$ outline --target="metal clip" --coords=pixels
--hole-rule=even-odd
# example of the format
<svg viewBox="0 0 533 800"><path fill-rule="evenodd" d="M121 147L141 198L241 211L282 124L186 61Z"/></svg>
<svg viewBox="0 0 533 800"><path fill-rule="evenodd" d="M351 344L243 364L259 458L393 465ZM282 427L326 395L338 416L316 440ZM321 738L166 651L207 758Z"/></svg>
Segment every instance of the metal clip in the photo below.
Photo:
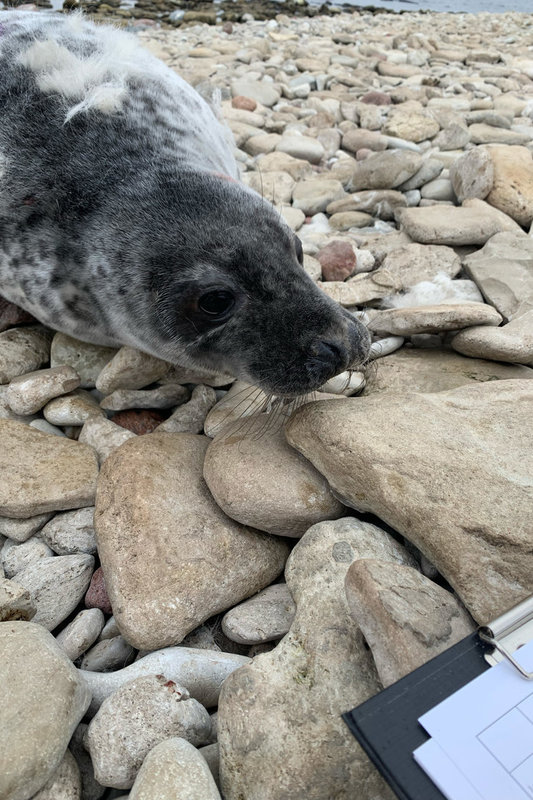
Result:
<svg viewBox="0 0 533 800"><path fill-rule="evenodd" d="M519 647L533 639L533 596L531 596L487 625L477 628L480 639L493 647L493 652L485 654L485 659L492 665L501 662L504 658L510 662L523 678L533 681L533 673L524 669L512 655Z"/></svg>

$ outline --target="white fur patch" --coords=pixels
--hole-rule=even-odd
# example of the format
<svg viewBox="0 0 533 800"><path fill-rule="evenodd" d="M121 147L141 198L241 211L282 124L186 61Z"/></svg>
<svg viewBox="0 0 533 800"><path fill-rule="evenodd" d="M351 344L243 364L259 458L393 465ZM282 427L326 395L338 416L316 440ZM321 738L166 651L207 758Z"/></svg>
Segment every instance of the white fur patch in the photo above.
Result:
<svg viewBox="0 0 533 800"><path fill-rule="evenodd" d="M405 293L388 296L382 300L381 306L385 308L396 308L435 305L446 303L471 302L485 302L475 283L469 280L453 280L445 272L440 272L430 281L423 281L413 286Z"/></svg>
<svg viewBox="0 0 533 800"><path fill-rule="evenodd" d="M48 94L58 94L68 101L78 101L66 112L65 123L77 114L94 109L110 114L120 110L127 91L127 79L143 74L144 54L134 38L110 28L100 28L97 51L86 57L78 55L54 39L38 40L19 56L18 62L35 73L37 84L42 92ZM74 15L70 24L73 33L77 33L83 25L80 17Z"/></svg>

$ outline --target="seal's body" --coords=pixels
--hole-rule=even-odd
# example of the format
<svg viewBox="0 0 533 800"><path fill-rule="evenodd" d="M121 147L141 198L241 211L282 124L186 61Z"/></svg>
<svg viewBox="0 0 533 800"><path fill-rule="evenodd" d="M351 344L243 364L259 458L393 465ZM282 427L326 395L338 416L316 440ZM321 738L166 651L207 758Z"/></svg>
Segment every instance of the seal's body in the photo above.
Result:
<svg viewBox="0 0 533 800"><path fill-rule="evenodd" d="M171 70L137 45L133 36L85 21L82 16L8 11L0 15L0 294L32 313L41 322L83 340L113 346L128 344L174 363L224 370L280 395L311 391L334 374L366 358L369 336L364 328L319 290L302 269L299 242L270 205L240 183L227 132L201 97Z"/></svg>

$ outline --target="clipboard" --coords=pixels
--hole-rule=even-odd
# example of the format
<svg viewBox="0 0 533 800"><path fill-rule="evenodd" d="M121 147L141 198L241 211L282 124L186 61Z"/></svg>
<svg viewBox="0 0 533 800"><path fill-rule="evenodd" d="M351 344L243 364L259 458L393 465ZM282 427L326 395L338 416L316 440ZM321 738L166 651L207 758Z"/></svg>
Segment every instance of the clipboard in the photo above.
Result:
<svg viewBox="0 0 533 800"><path fill-rule="evenodd" d="M357 707L343 714L343 718L353 734L400 800L447 800L413 757L413 751L430 738L418 722L418 718L504 658L528 680L533 680L533 673L526 673L511 655L519 646L533 639L533 595L431 660Z"/></svg>

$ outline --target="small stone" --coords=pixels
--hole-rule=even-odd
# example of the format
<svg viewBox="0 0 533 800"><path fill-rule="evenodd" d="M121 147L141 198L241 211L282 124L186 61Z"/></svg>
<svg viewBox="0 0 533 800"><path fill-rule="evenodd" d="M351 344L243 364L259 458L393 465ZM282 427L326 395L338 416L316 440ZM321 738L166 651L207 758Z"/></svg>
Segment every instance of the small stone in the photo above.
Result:
<svg viewBox="0 0 533 800"><path fill-rule="evenodd" d="M16 620L30 621L35 615L36 608L33 602L29 591L12 580L0 578L0 622L8 622Z"/></svg>
<svg viewBox="0 0 533 800"><path fill-rule="evenodd" d="M421 192L422 198L443 201L455 201L455 194L450 180L445 178L439 178L429 182L422 187Z"/></svg>
<svg viewBox="0 0 533 800"><path fill-rule="evenodd" d="M533 365L533 310L522 315L503 326L489 329L484 327L472 327L462 331L455 336L451 343L454 350L467 356L520 364Z"/></svg>
<svg viewBox="0 0 533 800"><path fill-rule="evenodd" d="M84 670L103 673L120 669L133 662L135 658L136 650L120 635L99 642L86 652L79 667Z"/></svg>
<svg viewBox="0 0 533 800"><path fill-rule="evenodd" d="M440 244L453 246L470 245L482 245L495 234L503 231L520 232L521 228L509 217L481 200L473 198L464 201L462 207L442 206L431 206L423 208L413 208L399 209L396 214L402 230L406 231L415 241L428 244Z"/></svg>
<svg viewBox="0 0 533 800"><path fill-rule="evenodd" d="M64 438L51 436L35 430L21 423L8 420L0 420L0 473L3 477L0 483L0 513L5 516L25 518L51 511L82 507L93 504L96 489L97 465L94 451L86 445Z"/></svg>
<svg viewBox="0 0 533 800"><path fill-rule="evenodd" d="M174 737L160 743L150 751L143 762L129 796L130 800L193 800L220 800L220 795L208 764L200 752L185 739Z"/></svg>
<svg viewBox="0 0 533 800"><path fill-rule="evenodd" d="M388 145L387 137L375 131L364 130L356 128L352 128L343 135L342 142L343 149L349 152L355 153L362 149L368 149L372 151L383 151L387 149Z"/></svg>
<svg viewBox="0 0 533 800"><path fill-rule="evenodd" d="M182 647L170 647L147 654L127 667L108 673L80 671L92 694L92 700L89 713L95 713L104 700L130 681L141 676L164 674L166 678L186 687L190 695L199 701L205 708L217 706L221 685L230 673L249 662L249 658L238 654Z"/></svg>
<svg viewBox="0 0 533 800"><path fill-rule="evenodd" d="M314 469L309 470L306 462L297 456L287 445L281 428L271 428L271 419L262 413L243 423L239 421L212 441L206 453L203 469L204 478L217 504L228 516L244 525L281 536L300 537L314 522L337 518L344 513L344 506L330 494L328 486Z"/></svg>
<svg viewBox="0 0 533 800"><path fill-rule="evenodd" d="M30 798L40 791L60 765L73 732L89 705L90 693L80 675L49 633L41 626L28 622L4 622L0 627L0 683L9 702L0 705L0 796L7 798Z"/></svg>
<svg viewBox="0 0 533 800"><path fill-rule="evenodd" d="M402 192L406 192L423 187L427 183L439 177L443 169L443 165L441 161L435 158L425 158L421 166L414 175L402 184L399 188Z"/></svg>
<svg viewBox="0 0 533 800"><path fill-rule="evenodd" d="M106 587L102 568L98 566L93 575L89 587L84 600L86 608L98 608L106 614L113 614L113 610L109 598Z"/></svg>
<svg viewBox="0 0 533 800"><path fill-rule="evenodd" d="M111 616L106 623L103 628L99 638L99 641L112 638L120 635L120 631L116 623L114 616Z"/></svg>
<svg viewBox="0 0 533 800"><path fill-rule="evenodd" d="M150 390L116 390L111 394L101 400L100 405L102 409L119 411L129 409L163 409L172 408L185 402L189 397L189 391L183 385L169 383Z"/></svg>
<svg viewBox="0 0 533 800"><path fill-rule="evenodd" d="M285 221L293 231L299 230L305 222L305 214L299 209L294 208L291 206L282 206L281 211L282 216Z"/></svg>
<svg viewBox="0 0 533 800"><path fill-rule="evenodd" d="M33 795L32 800L80 800L81 794L81 776L76 761L67 748L63 759L57 769L40 791Z"/></svg>
<svg viewBox="0 0 533 800"><path fill-rule="evenodd" d="M219 767L219 753L218 742L199 748L198 751L202 757L206 760L209 769L218 788L220 788ZM266 647L270 645L262 645ZM169 800L173 800L170 797Z"/></svg>
<svg viewBox="0 0 533 800"><path fill-rule="evenodd" d="M52 333L42 326L30 326L30 327L11 329L0 333L0 384L8 383L16 377L38 369L49 360Z"/></svg>
<svg viewBox="0 0 533 800"><path fill-rule="evenodd" d="M0 558L3 569L7 578L12 578L18 573L45 558L49 558L54 555L49 546L38 536L34 536L23 543L17 543L9 539L4 543L0 552Z"/></svg>
<svg viewBox="0 0 533 800"><path fill-rule="evenodd" d="M349 184L349 190L355 192L362 190L379 189L393 189L404 183L420 169L423 160L421 155L404 150L389 150L382 153L377 153L361 162L357 162L357 166Z"/></svg>
<svg viewBox="0 0 533 800"><path fill-rule="evenodd" d="M372 342L369 355L370 360L384 357L396 351L403 345L405 340L404 337L396 336L391 336Z"/></svg>
<svg viewBox="0 0 533 800"><path fill-rule="evenodd" d="M259 104L269 108L276 104L280 98L280 93L274 86L266 82L242 78L231 80L231 92L233 97L243 96L250 99L254 100Z"/></svg>
<svg viewBox="0 0 533 800"><path fill-rule="evenodd" d="M122 687L104 701L89 726L86 741L94 766L96 779L103 785L123 789L131 788L146 755L159 743L174 736L184 738L196 746L206 743L211 729L211 722L208 712L198 701L190 697L188 691L162 674L135 678Z"/></svg>
<svg viewBox="0 0 533 800"><path fill-rule="evenodd" d="M152 410L144 409L139 411L135 410L120 411L113 415L113 423L128 430L137 435L144 435L153 431L164 421L164 416L158 412Z"/></svg>
<svg viewBox="0 0 533 800"><path fill-rule="evenodd" d="M526 145L532 140L530 135L511 130L481 123L470 125L468 129L471 141L476 144L493 144L516 145Z"/></svg>
<svg viewBox="0 0 533 800"><path fill-rule="evenodd" d="M281 140L281 136L276 133L267 133L260 135L250 137L244 145L244 150L252 156L256 156L274 151L276 147Z"/></svg>
<svg viewBox="0 0 533 800"><path fill-rule="evenodd" d="M92 609L82 610L56 637L56 642L71 660L74 661L86 651L96 640L100 634L104 624L105 619L103 614L99 609L93 608Z"/></svg>
<svg viewBox="0 0 533 800"><path fill-rule="evenodd" d="M360 391L365 385L365 378L362 372L358 372L346 371L333 377L319 388L318 392L320 393L315 396L315 400L320 400L322 393L331 393L335 395L339 395L350 396Z"/></svg>
<svg viewBox="0 0 533 800"><path fill-rule="evenodd" d="M170 365L166 362L128 346L123 346L101 371L96 381L96 388L105 395L109 394L117 389L140 389L160 379L169 371Z"/></svg>
<svg viewBox="0 0 533 800"><path fill-rule="evenodd" d="M90 756L83 743L88 725L80 722L75 731L69 744L69 749L76 761L80 772L82 784L82 791L81 800L100 800L106 790L96 781Z"/></svg>
<svg viewBox="0 0 533 800"><path fill-rule="evenodd" d="M260 172L264 173L272 171L280 171L288 173L296 182L311 176L313 173L311 165L307 160L295 158L287 153L279 152L274 152L258 157L257 161L257 165Z"/></svg>
<svg viewBox="0 0 533 800"><path fill-rule="evenodd" d="M347 231L356 228L365 228L374 224L374 220L372 216L363 212L357 211L346 211L337 213L330 217L329 223L334 230L341 231Z"/></svg>
<svg viewBox="0 0 533 800"><path fill-rule="evenodd" d="M37 611L33 621L52 631L74 610L83 597L89 584L94 567L94 557L84 554L64 556L58 556L41 559L36 563L17 573L17 582L29 591L36 606Z"/></svg>
<svg viewBox="0 0 533 800"><path fill-rule="evenodd" d="M295 615L296 607L288 589L285 583L279 583L271 586L227 612L222 619L222 629L226 636L236 642L251 645L278 639L285 635L289 630Z"/></svg>
<svg viewBox="0 0 533 800"><path fill-rule="evenodd" d="M91 417L105 415L93 396L89 393L79 389L77 392L53 399L44 406L43 413L46 420L53 425L71 426L81 426Z"/></svg>
<svg viewBox="0 0 533 800"><path fill-rule="evenodd" d="M214 388L223 387L233 383L235 378L227 374L200 368L191 369L175 365L172 365L168 373L160 379L159 385L176 384L204 384Z"/></svg>
<svg viewBox="0 0 533 800"><path fill-rule="evenodd" d="M241 95L237 95L232 98L231 104L233 108L246 110L252 112L257 108L257 101L251 98Z"/></svg>
<svg viewBox="0 0 533 800"><path fill-rule="evenodd" d="M484 147L477 147L466 152L455 161L450 167L450 177L454 191L460 203L469 198L485 199L492 188L494 181L494 167L488 149Z"/></svg>
<svg viewBox="0 0 533 800"><path fill-rule="evenodd" d="M318 252L317 257L322 269L322 279L325 281L343 281L355 272L356 264L356 258L353 247L350 243L343 241L334 241L330 242Z"/></svg>
<svg viewBox="0 0 533 800"><path fill-rule="evenodd" d="M487 147L492 164L494 177L492 186L486 198L487 202L508 215L523 227L529 226L533 220L533 165L532 152L526 147L502 146Z"/></svg>
<svg viewBox="0 0 533 800"><path fill-rule="evenodd" d="M287 204L291 202L295 181L287 172L277 171L271 171L266 173L258 172L248 172L243 175L243 182L259 194L266 200L274 204L278 204L283 203Z"/></svg>
<svg viewBox="0 0 533 800"><path fill-rule="evenodd" d="M18 306L0 297L0 332L1 332L21 324L32 323L37 323L37 320L30 314Z"/></svg>
<svg viewBox="0 0 533 800"><path fill-rule="evenodd" d="M390 220L394 219L394 213L397 208L406 206L406 201L404 196L400 191L386 190L375 190L363 191L348 195L340 199L329 204L326 209L327 213L334 216L330 219L330 224L332 224L333 217L339 213L354 212L364 212L383 220ZM372 224L370 221L366 224Z"/></svg>
<svg viewBox="0 0 533 800"><path fill-rule="evenodd" d="M485 298L500 312L506 321L516 318L533 309L533 239L521 233L517 234L511 233L499 233L492 237L481 250L473 253L464 259L464 266L467 273L475 282Z"/></svg>
<svg viewBox="0 0 533 800"><path fill-rule="evenodd" d="M217 400L215 391L211 387L203 385L199 385L194 388L190 401L177 408L164 422L162 422L157 428L158 433L162 432L173 433L200 433L203 429L206 418L209 412L215 405Z"/></svg>
<svg viewBox="0 0 533 800"><path fill-rule="evenodd" d="M386 687L408 674L473 632L475 626L470 616L453 594L422 575L412 567L374 559L360 559L351 565L346 576L345 587L351 615L360 628L371 651L382 685Z"/></svg>
<svg viewBox="0 0 533 800"><path fill-rule="evenodd" d="M61 437L65 437L65 433L56 426L51 424L44 419L36 419L29 422L29 427L33 428L47 434Z"/></svg>
<svg viewBox="0 0 533 800"><path fill-rule="evenodd" d="M91 446L96 452L100 465L104 462L111 453L129 439L134 438L136 434L126 429L103 417L90 417L84 424L77 441Z"/></svg>
<svg viewBox="0 0 533 800"><path fill-rule="evenodd" d="M4 517L0 517L0 534L17 542L24 542L32 536L43 527L45 523L51 519L53 513L47 513L24 519L15 519Z"/></svg>
<svg viewBox="0 0 533 800"><path fill-rule="evenodd" d="M313 215L324 211L330 203L341 198L345 195L344 189L339 180L316 178L315 179L303 180L295 186L293 193L293 206L301 210L307 215Z"/></svg>
<svg viewBox="0 0 533 800"><path fill-rule="evenodd" d="M390 115L382 129L384 134L403 139L417 143L427 139L431 139L437 135L440 129L439 123L433 118L421 113L397 111Z"/></svg>
<svg viewBox="0 0 533 800"><path fill-rule="evenodd" d="M51 367L70 365L80 377L80 387L91 389L95 387L97 377L105 366L118 351L114 348L105 347L80 341L62 333L56 333L52 341L50 355L50 363Z"/></svg>
<svg viewBox="0 0 533 800"><path fill-rule="evenodd" d="M441 305L429 305L406 308L398 308L381 311L373 317L368 326L374 333L407 336L420 333L432 333L447 330L457 330L477 325L492 325L497 326L502 320L501 315L490 305L479 303L450 303Z"/></svg>
<svg viewBox="0 0 533 800"><path fill-rule="evenodd" d="M467 127L462 123L457 123L453 122L445 127L445 129L441 130L433 140L432 144L442 150L454 150L463 148L470 140L470 133Z"/></svg>
<svg viewBox="0 0 533 800"><path fill-rule="evenodd" d="M92 555L96 552L96 541L93 524L94 506L56 514L53 519L44 526L40 535L53 551L59 555L68 555L78 553L86 553Z"/></svg>
<svg viewBox="0 0 533 800"><path fill-rule="evenodd" d="M9 385L7 393L7 400L11 408L15 413L23 415L32 414L39 410L52 398L71 391L79 386L80 380L76 372L69 366L62 366L28 373L13 379Z"/></svg>
<svg viewBox="0 0 533 800"><path fill-rule="evenodd" d="M375 105L379 106L390 105L392 101L390 95L383 92L375 91L370 91L364 95L360 98L363 103Z"/></svg>

